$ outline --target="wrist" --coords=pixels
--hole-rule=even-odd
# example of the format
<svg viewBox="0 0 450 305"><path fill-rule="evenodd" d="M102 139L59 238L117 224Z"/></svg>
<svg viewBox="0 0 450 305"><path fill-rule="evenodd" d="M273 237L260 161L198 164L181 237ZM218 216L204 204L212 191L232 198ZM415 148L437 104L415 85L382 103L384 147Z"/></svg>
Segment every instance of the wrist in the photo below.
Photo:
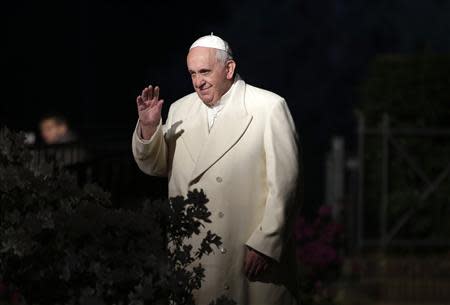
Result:
<svg viewBox="0 0 450 305"><path fill-rule="evenodd" d="M156 131L159 125L159 123L155 125L153 124L143 124L140 120L139 125L140 133L140 137L144 140L150 140Z"/></svg>

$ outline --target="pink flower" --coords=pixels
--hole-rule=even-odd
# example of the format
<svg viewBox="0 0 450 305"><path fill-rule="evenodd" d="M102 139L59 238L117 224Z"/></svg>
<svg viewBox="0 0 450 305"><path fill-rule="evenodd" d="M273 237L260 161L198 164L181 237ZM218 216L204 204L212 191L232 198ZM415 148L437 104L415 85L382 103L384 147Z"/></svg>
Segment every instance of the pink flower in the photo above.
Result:
<svg viewBox="0 0 450 305"><path fill-rule="evenodd" d="M302 234L304 239L308 239L312 238L314 234L314 230L309 226L305 226L303 229Z"/></svg>
<svg viewBox="0 0 450 305"><path fill-rule="evenodd" d="M296 222L295 225L295 229L294 233L296 241L303 241L312 239L314 235L314 231L312 227L307 223L305 221L303 217L299 217Z"/></svg>
<svg viewBox="0 0 450 305"><path fill-rule="evenodd" d="M320 268L324 268L334 263L336 263L338 258L336 250L331 246L320 241L313 241L304 245L303 247L299 248L297 252L298 258L303 264L311 266Z"/></svg>
<svg viewBox="0 0 450 305"><path fill-rule="evenodd" d="M324 218L330 217L332 213L332 209L331 206L327 205L322 205L319 209L318 213L319 217Z"/></svg>
<svg viewBox="0 0 450 305"><path fill-rule="evenodd" d="M7 286L2 282L4 281L0 281L0 296L2 296L6 293L7 289Z"/></svg>
<svg viewBox="0 0 450 305"><path fill-rule="evenodd" d="M19 305L20 303L21 298L19 293L18 291L14 291L11 295L10 299L10 303L13 305Z"/></svg>
<svg viewBox="0 0 450 305"><path fill-rule="evenodd" d="M323 230L320 237L320 240L327 243L331 243L335 241L341 233L342 233L343 229L341 225L336 223L329 223Z"/></svg>
<svg viewBox="0 0 450 305"><path fill-rule="evenodd" d="M300 240L302 235L302 228L304 227L305 223L304 218L302 217L298 217L295 222L294 227L294 235L296 240Z"/></svg>

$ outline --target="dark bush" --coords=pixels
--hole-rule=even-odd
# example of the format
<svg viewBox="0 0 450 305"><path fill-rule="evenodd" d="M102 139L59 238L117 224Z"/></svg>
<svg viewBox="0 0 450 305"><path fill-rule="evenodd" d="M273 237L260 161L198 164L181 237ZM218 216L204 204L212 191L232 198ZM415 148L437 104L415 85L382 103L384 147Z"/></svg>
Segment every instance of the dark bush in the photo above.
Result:
<svg viewBox="0 0 450 305"><path fill-rule="evenodd" d="M213 251L213 246L221 245L220 237L209 231L200 249L195 249L186 242L193 234L198 234L203 222L209 222L210 214L206 206L208 200L202 190L190 192L186 198L180 197L172 198L169 203L165 200L144 202L140 208L132 210L115 208L111 205L109 194L92 184L78 186L74 177L62 169L46 164L37 170L29 166L32 156L23 143L22 137L5 129L0 134L0 282L3 292L3 297L6 301L33 304L193 304L192 290L200 287L204 270L196 260ZM229 304L229 300L221 299L214 304ZM22 299L18 301L17 292L21 295Z"/></svg>

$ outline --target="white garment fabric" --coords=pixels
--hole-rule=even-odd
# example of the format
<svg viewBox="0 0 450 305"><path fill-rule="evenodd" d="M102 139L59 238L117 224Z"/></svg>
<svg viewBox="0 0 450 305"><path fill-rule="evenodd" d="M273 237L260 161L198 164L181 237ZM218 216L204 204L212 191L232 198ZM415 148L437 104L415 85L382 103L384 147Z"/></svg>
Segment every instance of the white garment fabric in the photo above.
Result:
<svg viewBox="0 0 450 305"><path fill-rule="evenodd" d="M211 130L212 126L213 128L214 123L218 116L220 112L224 107L224 104L222 103L218 103L218 104L211 107L206 106L207 108L208 125L208 129Z"/></svg>
<svg viewBox="0 0 450 305"><path fill-rule="evenodd" d="M166 124L160 124L151 140L141 140L136 129L132 143L133 154L139 168L146 174L168 177L169 197L184 196L190 191L203 189L209 200L208 207L211 222L205 223L199 235L194 236L188 241L196 250L209 230L222 237L220 248L202 257L200 262L205 269L204 280L200 289L194 291L195 305L206 305L221 295L226 295L240 305L296 305L297 283L294 245L290 235L292 220L300 203L295 199L300 187L299 160L295 127L286 102L283 98L271 92L254 87L240 80L231 87L230 95L218 115L210 132L207 128L208 121L207 112L197 93L192 93L171 104ZM249 281L242 272L248 246L276 260L265 275L253 281Z"/></svg>
<svg viewBox="0 0 450 305"><path fill-rule="evenodd" d="M230 96L231 95L232 87L231 87L225 95L221 97L221 98L216 104L212 106L208 106L204 104L205 107L207 112L208 124L208 130L210 131L214 124L214 123L218 117L225 106L226 103Z"/></svg>

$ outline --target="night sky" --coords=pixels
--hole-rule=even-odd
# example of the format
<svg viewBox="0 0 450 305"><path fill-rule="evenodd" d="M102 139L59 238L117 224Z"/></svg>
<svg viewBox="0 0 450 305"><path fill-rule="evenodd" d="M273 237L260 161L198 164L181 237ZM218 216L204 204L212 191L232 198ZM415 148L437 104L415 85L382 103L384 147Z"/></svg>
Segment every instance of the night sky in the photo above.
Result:
<svg viewBox="0 0 450 305"><path fill-rule="evenodd" d="M228 41L233 49L240 74L247 83L273 91L286 98L298 128L304 152L305 172L306 204L315 205L323 202L323 160L331 135L343 135L351 139L354 127L353 110L358 101L357 86L363 80L369 62L378 53L413 53L425 50L444 54L450 50L450 1L365 0L281 1L268 0L226 1L121 1L117 0L89 1L35 1L19 0L1 3L2 36L0 66L3 79L0 100L0 123L19 130L36 130L39 117L48 111L58 111L66 115L75 129L94 133L101 128L121 136L131 134L137 117L134 99L143 87L150 84L160 85L165 102L164 118L171 102L191 92L192 88L186 68L185 57L191 43L199 37L213 32Z"/></svg>

